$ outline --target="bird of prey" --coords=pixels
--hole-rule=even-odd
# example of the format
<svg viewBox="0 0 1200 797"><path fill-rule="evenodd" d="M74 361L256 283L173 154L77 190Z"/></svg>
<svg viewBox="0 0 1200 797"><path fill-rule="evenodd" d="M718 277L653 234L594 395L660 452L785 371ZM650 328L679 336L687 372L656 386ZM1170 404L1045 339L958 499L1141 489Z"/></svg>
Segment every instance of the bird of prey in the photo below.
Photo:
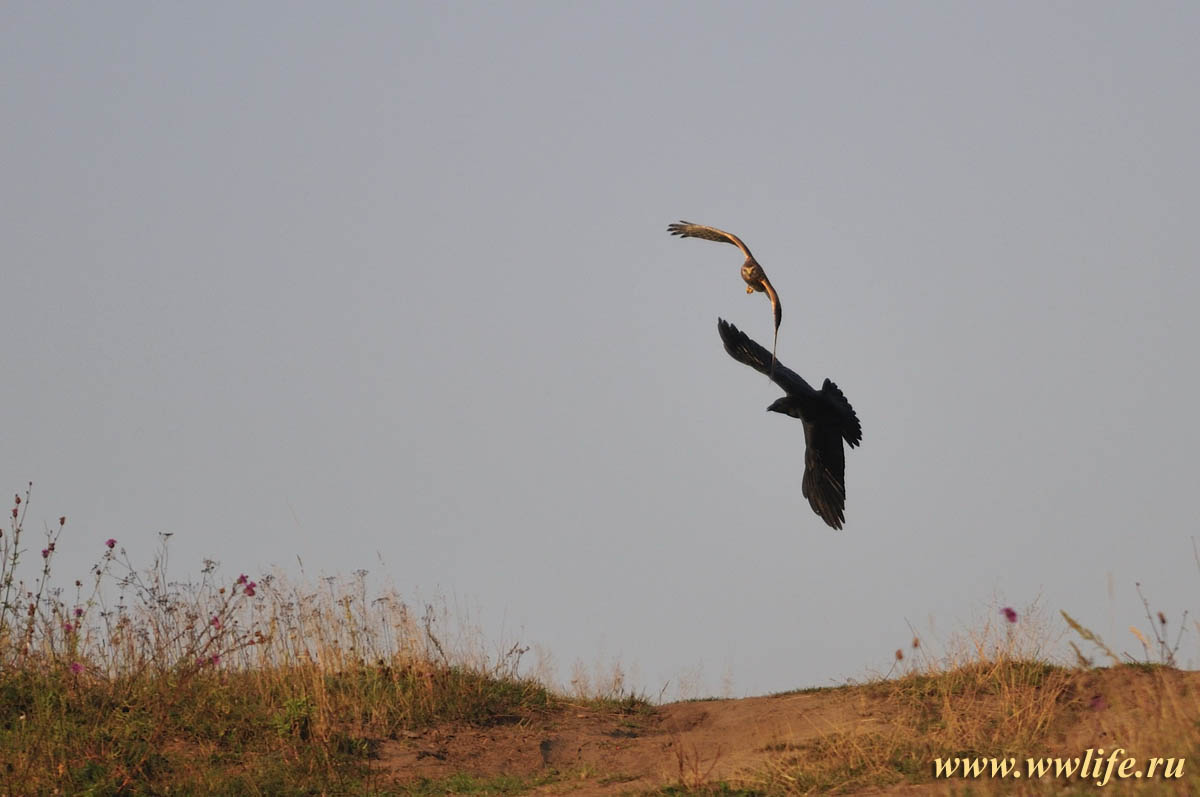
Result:
<svg viewBox="0 0 1200 797"><path fill-rule="evenodd" d="M746 257L741 269L741 275L747 286L746 293L765 292L770 300L773 309L775 342L772 349L771 368L767 376L773 375L775 360L775 351L777 347L778 332L782 316L782 309L779 297L760 264L756 260L748 248L737 236L713 227L682 221L668 225L668 231L683 238L691 237L727 243L737 246Z"/></svg>
<svg viewBox="0 0 1200 797"><path fill-rule="evenodd" d="M815 512L832 528L841 529L844 521L845 491L845 460L843 441L852 447L859 446L862 436L860 420L840 389L830 379L825 379L821 389L817 391L793 371L779 362L771 379L788 394L776 400L766 409L800 419L803 423L805 438L805 467L802 483L802 492ZM719 318L718 329L726 350L734 359L765 374L770 374L771 357L764 348L730 323Z"/></svg>

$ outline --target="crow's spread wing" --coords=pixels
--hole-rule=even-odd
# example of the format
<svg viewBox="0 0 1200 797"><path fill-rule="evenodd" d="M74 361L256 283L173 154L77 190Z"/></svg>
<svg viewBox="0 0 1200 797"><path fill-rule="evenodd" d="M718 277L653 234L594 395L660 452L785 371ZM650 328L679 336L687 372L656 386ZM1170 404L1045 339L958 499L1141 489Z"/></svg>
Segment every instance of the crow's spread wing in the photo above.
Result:
<svg viewBox="0 0 1200 797"><path fill-rule="evenodd" d="M777 361L772 372L772 353L756 342L732 324L719 318L718 329L726 350L733 358L767 375L786 392L790 395L798 395L811 394L815 392L807 382L792 370Z"/></svg>
<svg viewBox="0 0 1200 797"><path fill-rule="evenodd" d="M826 397L829 404L836 409L838 416L838 427L842 436L851 447L856 447L861 443L862 435L861 424L856 413L838 386L829 379L825 379L822 387L821 394Z"/></svg>
<svg viewBox="0 0 1200 797"><path fill-rule="evenodd" d="M835 429L804 421L806 447L805 454L805 468L802 483L802 493L808 500L813 510L832 528L841 530L844 520L844 509L846 496L844 482L845 461L841 434Z"/></svg>

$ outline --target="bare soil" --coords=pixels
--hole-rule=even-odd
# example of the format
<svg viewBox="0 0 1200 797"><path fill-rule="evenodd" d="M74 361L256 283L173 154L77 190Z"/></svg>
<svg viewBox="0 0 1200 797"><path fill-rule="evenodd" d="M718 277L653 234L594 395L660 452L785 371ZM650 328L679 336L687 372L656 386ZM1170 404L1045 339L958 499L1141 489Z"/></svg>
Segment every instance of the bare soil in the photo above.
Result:
<svg viewBox="0 0 1200 797"><path fill-rule="evenodd" d="M883 729L893 718L887 697L869 686L848 687L733 700L710 700L670 704L628 714L570 705L552 712L527 714L507 724L485 727L448 723L383 744L376 763L385 779L397 785L467 773L480 779L509 774L533 779L552 775L555 779L533 791L544 794L601 795L638 794L674 785L735 784L817 739L834 733L863 734ZM1148 671L1133 667L1076 673L1062 718L1046 741L1047 749L1026 752L1030 755L1080 756L1088 748L1126 747L1130 755L1177 755L1200 750L1200 735L1193 712L1200 694L1200 673L1171 670ZM942 794L961 793L965 781L905 784L860 792L878 794ZM978 755L1005 755L1005 750L977 751ZM1176 739L1190 727L1190 739ZM990 792L996 787L975 783ZM1200 769L1200 759L1188 764Z"/></svg>

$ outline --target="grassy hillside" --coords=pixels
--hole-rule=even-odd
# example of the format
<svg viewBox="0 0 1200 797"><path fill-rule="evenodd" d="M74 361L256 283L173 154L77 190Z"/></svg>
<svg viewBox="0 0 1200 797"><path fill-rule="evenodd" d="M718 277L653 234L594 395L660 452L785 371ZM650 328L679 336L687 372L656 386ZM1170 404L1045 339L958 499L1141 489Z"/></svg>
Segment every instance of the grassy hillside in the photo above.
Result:
<svg viewBox="0 0 1200 797"><path fill-rule="evenodd" d="M1129 757L1185 759L1181 777L1115 778L1107 792L1200 793L1200 680L1174 668L1164 619L1146 635L1147 662L1095 669L1085 654L1118 659L1100 639L1067 616L1079 643L1075 665L1051 664L1042 653L1043 630L1008 608L948 652L933 655L919 639L897 654L894 671L865 683L734 701L697 701L658 706L619 691L597 696L560 694L522 673L520 646L490 657L433 605L415 609L394 594L368 595L363 576L295 585L278 578L223 575L213 563L187 583L167 577L165 544L148 568L135 569L117 540L97 541L97 563L87 577L61 589L50 575L65 518L37 545L23 532L29 494L15 501L0 547L0 794L51 794L797 794L862 791L941 794L1012 793L1015 781L986 776L936 779L936 760L1082 756L1086 750L1122 748ZM1096 778L1077 773L1021 782L1021 792L1092 793Z"/></svg>
<svg viewBox="0 0 1200 797"><path fill-rule="evenodd" d="M23 526L29 495L15 499L8 529L0 535L0 770L6 793L218 792L247 794L266 793L360 792L369 778L367 764L380 742L443 720L487 724L550 707L554 699L544 686L520 675L520 647L492 661L440 639L443 616L431 605L417 612L394 595L367 596L362 577L295 587L272 578L225 577L210 563L195 582L179 583L167 577L165 544L147 570L135 569L117 540L97 541L98 559L87 579L73 581L73 590L56 587L50 575L65 517L44 541L30 543Z"/></svg>

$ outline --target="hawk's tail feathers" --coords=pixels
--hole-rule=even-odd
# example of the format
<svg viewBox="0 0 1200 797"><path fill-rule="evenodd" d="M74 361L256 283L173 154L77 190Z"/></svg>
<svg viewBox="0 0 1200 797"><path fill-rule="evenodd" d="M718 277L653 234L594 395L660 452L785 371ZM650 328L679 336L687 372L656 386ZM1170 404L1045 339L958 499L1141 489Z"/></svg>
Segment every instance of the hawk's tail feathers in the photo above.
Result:
<svg viewBox="0 0 1200 797"><path fill-rule="evenodd" d="M762 281L763 286L771 302L774 321L774 341L772 351L771 367L768 375L773 379L775 368L778 337L778 333L782 318L782 306L778 295L770 281L769 282L764 273Z"/></svg>

